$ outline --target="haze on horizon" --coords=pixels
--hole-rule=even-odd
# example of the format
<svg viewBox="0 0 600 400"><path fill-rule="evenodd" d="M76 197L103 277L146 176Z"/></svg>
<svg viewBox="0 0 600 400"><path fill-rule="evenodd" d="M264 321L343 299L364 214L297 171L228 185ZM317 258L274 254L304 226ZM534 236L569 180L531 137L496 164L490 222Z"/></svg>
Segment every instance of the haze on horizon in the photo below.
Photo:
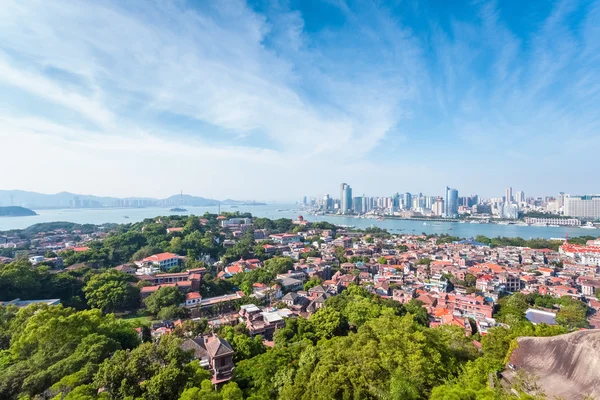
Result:
<svg viewBox="0 0 600 400"><path fill-rule="evenodd" d="M357 194L386 195L402 190L440 196L446 184L461 192L500 197L507 186L537 195L598 192L590 177L600 173L596 158L600 145L600 1L506 2L474 2L460 6L418 1L183 1L33 1L4 0L0 9L0 146L3 162L0 189L20 189L46 193L69 192L119 197L164 197L180 192L216 199L299 200L302 195L338 194L340 181L349 183Z"/></svg>

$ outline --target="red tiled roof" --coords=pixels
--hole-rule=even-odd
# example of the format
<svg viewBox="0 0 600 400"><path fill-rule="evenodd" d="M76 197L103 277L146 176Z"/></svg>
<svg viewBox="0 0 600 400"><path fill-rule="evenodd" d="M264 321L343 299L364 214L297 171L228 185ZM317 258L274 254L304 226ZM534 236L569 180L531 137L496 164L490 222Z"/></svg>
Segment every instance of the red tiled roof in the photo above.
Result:
<svg viewBox="0 0 600 400"><path fill-rule="evenodd" d="M199 292L191 292L186 294L186 300L201 299L202 297Z"/></svg>
<svg viewBox="0 0 600 400"><path fill-rule="evenodd" d="M157 262L165 261L174 258L179 257L175 254L171 253L159 253L143 259L142 261Z"/></svg>

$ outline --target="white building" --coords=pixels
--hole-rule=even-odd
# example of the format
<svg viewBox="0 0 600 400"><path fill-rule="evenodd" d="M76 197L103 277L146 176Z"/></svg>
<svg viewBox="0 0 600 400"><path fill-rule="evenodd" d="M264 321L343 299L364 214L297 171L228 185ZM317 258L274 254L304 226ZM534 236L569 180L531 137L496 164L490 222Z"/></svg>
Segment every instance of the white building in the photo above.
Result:
<svg viewBox="0 0 600 400"><path fill-rule="evenodd" d="M577 219L573 218L554 218L550 217L548 218L526 217L524 220L526 223L536 225L541 225L545 224L548 225L571 226L581 226L581 221Z"/></svg>
<svg viewBox="0 0 600 400"><path fill-rule="evenodd" d="M44 261L44 256L31 256L33 257L29 257L29 262L34 265L38 264L39 263Z"/></svg>
<svg viewBox="0 0 600 400"><path fill-rule="evenodd" d="M140 261L136 261L135 264L139 267L145 267L149 264L160 269L165 269L167 270L179 265L179 258L176 254L170 253L161 253L147 257Z"/></svg>
<svg viewBox="0 0 600 400"><path fill-rule="evenodd" d="M600 195L588 195L582 196L566 195L564 199L564 214L568 216L589 219L596 219L600 218Z"/></svg>

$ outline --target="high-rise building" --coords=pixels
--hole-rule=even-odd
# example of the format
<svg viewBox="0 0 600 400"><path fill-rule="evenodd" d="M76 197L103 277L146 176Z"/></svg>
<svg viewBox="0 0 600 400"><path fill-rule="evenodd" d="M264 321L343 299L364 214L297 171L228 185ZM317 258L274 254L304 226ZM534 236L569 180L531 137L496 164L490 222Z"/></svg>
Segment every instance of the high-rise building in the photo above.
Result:
<svg viewBox="0 0 600 400"><path fill-rule="evenodd" d="M499 216L500 218L509 219L517 219L518 217L518 206L515 204L504 203L504 204L500 206L499 211Z"/></svg>
<svg viewBox="0 0 600 400"><path fill-rule="evenodd" d="M479 202L479 196L476 194L475 194L468 197L467 206L472 207L478 204Z"/></svg>
<svg viewBox="0 0 600 400"><path fill-rule="evenodd" d="M411 194L407 192L407 193L404 194L404 209L408 209L407 210L412 208L412 198Z"/></svg>
<svg viewBox="0 0 600 400"><path fill-rule="evenodd" d="M564 200L564 215L592 220L600 218L600 195L586 195L582 196L570 195L565 195Z"/></svg>
<svg viewBox="0 0 600 400"><path fill-rule="evenodd" d="M563 192L559 192L559 195L557 199L558 203L558 207L564 207L565 201L565 193Z"/></svg>
<svg viewBox="0 0 600 400"><path fill-rule="evenodd" d="M509 187L506 189L505 202L507 203L511 203L513 201L512 188L513 187Z"/></svg>
<svg viewBox="0 0 600 400"><path fill-rule="evenodd" d="M439 197L436 197L433 203L431 208L434 215L440 216L444 214L444 202L443 198L438 196Z"/></svg>
<svg viewBox="0 0 600 400"><path fill-rule="evenodd" d="M370 211L370 198L366 196L363 193L362 200L362 208L361 212L364 213L368 213L366 212Z"/></svg>
<svg viewBox="0 0 600 400"><path fill-rule="evenodd" d="M444 217L449 218L453 218L458 216L458 191L449 187L445 187L444 210Z"/></svg>
<svg viewBox="0 0 600 400"><path fill-rule="evenodd" d="M328 194L325 194L323 197L323 210L325 210L326 211L331 209L332 208L330 202L330 198Z"/></svg>
<svg viewBox="0 0 600 400"><path fill-rule="evenodd" d="M433 204L435 200L435 197L431 196L426 196L425 199L425 208L428 209L432 209Z"/></svg>
<svg viewBox="0 0 600 400"><path fill-rule="evenodd" d="M523 191L517 191L515 194L515 202L520 203L521 203L525 202L525 196Z"/></svg>
<svg viewBox="0 0 600 400"><path fill-rule="evenodd" d="M399 209L400 207L400 195L399 193L395 193L392 198L393 198L393 205L394 209Z"/></svg>
<svg viewBox="0 0 600 400"><path fill-rule="evenodd" d="M303 199L303 205L307 205L307 196L304 196Z"/></svg>
<svg viewBox="0 0 600 400"><path fill-rule="evenodd" d="M341 188L341 205L340 209L342 214L349 214L352 209L352 190L350 186L345 183L342 183Z"/></svg>
<svg viewBox="0 0 600 400"><path fill-rule="evenodd" d="M358 196L356 197L354 197L352 201L352 211L355 213L360 214L362 210L362 197Z"/></svg>

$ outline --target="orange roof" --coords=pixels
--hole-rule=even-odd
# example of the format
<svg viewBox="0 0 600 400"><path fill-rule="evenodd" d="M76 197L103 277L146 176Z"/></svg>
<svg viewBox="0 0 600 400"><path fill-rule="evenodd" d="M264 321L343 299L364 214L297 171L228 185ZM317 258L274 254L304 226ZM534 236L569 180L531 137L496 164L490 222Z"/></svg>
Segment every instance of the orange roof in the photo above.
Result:
<svg viewBox="0 0 600 400"><path fill-rule="evenodd" d="M202 297L199 292L191 292L186 294L186 300L201 299Z"/></svg>
<svg viewBox="0 0 600 400"><path fill-rule="evenodd" d="M436 317L440 317L444 315L448 315L452 314L452 311L446 308L442 307L436 307L434 310L433 315Z"/></svg>
<svg viewBox="0 0 600 400"><path fill-rule="evenodd" d="M75 252L81 252L89 250L89 247L85 246L81 246L83 247L74 247L72 250Z"/></svg>
<svg viewBox="0 0 600 400"><path fill-rule="evenodd" d="M165 261L174 258L179 257L175 254L171 253L159 253L143 259L142 261L157 262Z"/></svg>

